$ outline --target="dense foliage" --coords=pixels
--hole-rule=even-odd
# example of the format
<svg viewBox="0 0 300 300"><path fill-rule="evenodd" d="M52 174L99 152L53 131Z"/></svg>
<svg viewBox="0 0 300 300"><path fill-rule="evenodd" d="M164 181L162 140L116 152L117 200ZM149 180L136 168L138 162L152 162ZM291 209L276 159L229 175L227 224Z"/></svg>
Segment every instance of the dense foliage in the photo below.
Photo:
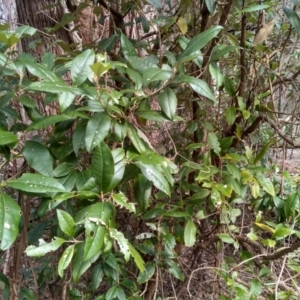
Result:
<svg viewBox="0 0 300 300"><path fill-rule="evenodd" d="M10 32L8 25L0 25L0 151L2 155L0 202L0 246L5 267L13 251L15 271L11 275L4 270L0 275L4 299L37 299L57 285L62 290L52 292L63 299L184 299L212 295L217 299L299 299L297 274L300 270L298 249L300 200L297 178L266 159L271 148L298 147L296 134L293 130L297 114L296 95L298 91L299 54L292 46L300 32L300 20L297 13L299 1L291 1L296 6L279 8L280 1L229 1L222 3L215 1L183 1L173 6L172 1L149 0L147 8L144 3L124 1L119 13L102 2L93 11L101 24L107 16L101 14L103 8L109 11L114 22L114 31L96 43L85 45L66 45L58 41L65 52L59 56L47 51L36 58L28 52L18 53L16 47L20 40L37 36L37 30L27 25ZM55 30L73 22L90 3L83 3L47 34L55 34ZM194 286L194 278L200 278L201 274L206 274L209 285L202 295ZM24 249L27 264L21 274L26 279L21 282L19 271ZM281 114L289 114L290 118L284 123L280 122ZM137 40L129 34L133 28L139 32ZM294 104L286 105L283 96Z"/></svg>

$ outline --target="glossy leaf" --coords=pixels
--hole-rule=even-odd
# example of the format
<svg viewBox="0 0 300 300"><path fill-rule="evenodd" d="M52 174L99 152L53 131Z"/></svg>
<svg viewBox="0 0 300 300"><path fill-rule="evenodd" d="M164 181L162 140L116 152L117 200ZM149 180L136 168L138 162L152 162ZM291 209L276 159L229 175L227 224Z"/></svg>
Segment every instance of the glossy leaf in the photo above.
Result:
<svg viewBox="0 0 300 300"><path fill-rule="evenodd" d="M145 152L146 150L145 146L143 142L139 136L137 129L130 124L129 123L128 130L128 135L137 151L141 154Z"/></svg>
<svg viewBox="0 0 300 300"><path fill-rule="evenodd" d="M297 192L290 194L286 200L284 206L284 211L287 218L291 217L294 214L299 212L300 210L300 196L298 192Z"/></svg>
<svg viewBox="0 0 300 300"><path fill-rule="evenodd" d="M138 166L145 177L154 184L154 186L165 193L170 196L170 187L168 182L164 176L159 169L154 165L152 165L144 164L140 162L136 162L137 166Z"/></svg>
<svg viewBox="0 0 300 300"><path fill-rule="evenodd" d="M86 147L88 152L91 152L95 147L100 145L100 141L101 143L107 135L110 129L110 123L111 121L109 115L103 112L98 112L100 113L95 113L91 119L88 122L86 129L85 137L85 141Z"/></svg>
<svg viewBox="0 0 300 300"><path fill-rule="evenodd" d="M75 118L64 114L60 115L53 115L48 117L44 117L39 119L28 126L26 130L28 131L33 130L38 130L43 129L51 125L53 125L57 123L73 119Z"/></svg>
<svg viewBox="0 0 300 300"><path fill-rule="evenodd" d="M184 240L185 246L190 247L191 247L195 244L196 240L196 227L192 219L188 219L188 220L185 226L184 231Z"/></svg>
<svg viewBox="0 0 300 300"><path fill-rule="evenodd" d="M186 57L201 49L208 44L210 40L217 36L219 32L224 28L220 26L215 26L197 35L192 39L190 41L178 58L178 63Z"/></svg>
<svg viewBox="0 0 300 300"><path fill-rule="evenodd" d="M177 77L177 81L181 81L179 82L184 83L191 85L190 86L194 91L200 95L205 97L216 103L217 101L211 89L206 82L200 79L190 76L179 76L181 77Z"/></svg>
<svg viewBox="0 0 300 300"><path fill-rule="evenodd" d="M74 253L74 249L75 245L71 245L66 248L61 257L58 264L58 273L61 278L63 278L63 274L65 269L68 267L73 257Z"/></svg>
<svg viewBox="0 0 300 300"><path fill-rule="evenodd" d="M113 178L115 172L114 167L114 162L113 157L110 150L107 145L103 142L101 142L99 146L95 148L92 158L92 163L91 170L94 177L95 177L96 183L100 190L104 192L108 189Z"/></svg>
<svg viewBox="0 0 300 300"><path fill-rule="evenodd" d="M168 118L172 120L175 115L177 107L177 99L176 95L173 90L167 87L165 90L158 94L157 98L160 106L162 110L166 115Z"/></svg>
<svg viewBox="0 0 300 300"><path fill-rule="evenodd" d="M0 192L0 250L4 251L11 247L18 235L19 231L19 225L21 217L21 210L19 206L15 200L14 200L8 195L4 193Z"/></svg>
<svg viewBox="0 0 300 300"><path fill-rule="evenodd" d="M68 213L59 209L56 210L57 213L58 223L61 230L66 234L71 237L73 237L75 232L75 223L71 215Z"/></svg>
<svg viewBox="0 0 300 300"><path fill-rule="evenodd" d="M215 151L214 152L218 155L220 154L221 150L220 144L216 135L216 134L213 133L209 133L208 136L208 143L211 149Z"/></svg>
<svg viewBox="0 0 300 300"><path fill-rule="evenodd" d="M54 240L49 243L44 243L46 242L41 239L39 239L39 246L36 246L38 247L32 245L27 247L25 251L28 256L33 257L38 257L43 256L48 253L57 250L64 242L65 244L65 240L58 237L57 236Z"/></svg>
<svg viewBox="0 0 300 300"><path fill-rule="evenodd" d="M270 179L264 176L260 173L259 172L256 176L256 178L257 180L264 190L272 196L275 196L275 192L273 184Z"/></svg>
<svg viewBox="0 0 300 300"><path fill-rule="evenodd" d="M14 144L18 142L18 140L17 136L10 132L4 131L0 129L0 145L5 145Z"/></svg>
<svg viewBox="0 0 300 300"><path fill-rule="evenodd" d="M137 202L139 210L142 212L146 212L145 211L149 206L150 205L149 200L151 193L152 184L144 175L140 174L138 174L136 181L134 185L134 193L135 201Z"/></svg>
<svg viewBox="0 0 300 300"><path fill-rule="evenodd" d="M119 231L114 228L110 228L110 235L113 239L117 241L118 245L119 245L120 251L124 256L126 262L128 262L130 258L129 241L125 238L123 233Z"/></svg>
<svg viewBox="0 0 300 300"><path fill-rule="evenodd" d="M71 69L71 76L74 84L78 86L82 84L88 77L91 72L90 66L94 63L95 59L95 54L93 50L91 49L87 49L77 56L76 56L72 62Z"/></svg>
<svg viewBox="0 0 300 300"><path fill-rule="evenodd" d="M292 26L296 31L298 35L299 37L300 35L300 19L296 11L293 10L287 7L284 7L283 10L288 19Z"/></svg>
<svg viewBox="0 0 300 300"><path fill-rule="evenodd" d="M102 281L102 280L104 276L103 268L101 264L97 264L94 268L92 272L92 287L93 291L97 290L97 289Z"/></svg>
<svg viewBox="0 0 300 300"><path fill-rule="evenodd" d="M116 203L118 205L121 207L125 207L129 212L134 213L135 213L135 207L134 203L130 202L129 201L127 197L122 193L121 192L117 194L113 194L113 199Z"/></svg>
<svg viewBox="0 0 300 300"><path fill-rule="evenodd" d="M149 68L143 72L143 81L145 86L154 81L161 80L161 81L165 81L170 79L173 73L169 70L165 70L158 68Z"/></svg>
<svg viewBox="0 0 300 300"><path fill-rule="evenodd" d="M56 180L51 177L41 175L37 174L23 174L20 178L12 180L6 181L6 185L19 190L27 192L36 193L46 193L61 192L65 191L65 188Z"/></svg>
<svg viewBox="0 0 300 300"><path fill-rule="evenodd" d="M52 176L53 174L53 159L47 147L35 141L30 140L32 141L26 141L25 145L23 149L23 154L29 166L41 174L47 176Z"/></svg>
<svg viewBox="0 0 300 300"><path fill-rule="evenodd" d="M123 53L125 58L137 56L135 48L129 40L124 33L121 32L121 40L120 38Z"/></svg>
<svg viewBox="0 0 300 300"><path fill-rule="evenodd" d="M71 93L75 95L81 95L81 90L75 87L67 85L66 83L59 81L46 81L42 82L35 82L30 84L27 88L29 90L44 92L52 93L56 94L58 93L62 93L66 92L67 93Z"/></svg>
<svg viewBox="0 0 300 300"><path fill-rule="evenodd" d="M69 92L63 92L65 93L60 93L58 97L58 101L60 105L60 111L62 112L66 110L73 102L75 99L75 95L73 93Z"/></svg>
<svg viewBox="0 0 300 300"><path fill-rule="evenodd" d="M166 263L168 267L168 270L173 276L181 281L184 281L184 275L181 270L179 265L174 261L170 259L168 259L167 258Z"/></svg>

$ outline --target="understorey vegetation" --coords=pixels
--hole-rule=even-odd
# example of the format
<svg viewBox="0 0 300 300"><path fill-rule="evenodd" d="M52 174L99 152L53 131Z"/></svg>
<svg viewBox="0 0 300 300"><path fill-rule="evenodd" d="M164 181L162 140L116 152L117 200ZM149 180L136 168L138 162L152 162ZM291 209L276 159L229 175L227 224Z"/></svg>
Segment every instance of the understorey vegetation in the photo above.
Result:
<svg viewBox="0 0 300 300"><path fill-rule="evenodd" d="M291 1L282 6L282 1L206 0L172 1L118 1L112 4L101 1L77 1L52 28L37 28L21 24L12 30L8 24L0 25L0 238L1 259L0 290L4 299L83 299L87 300L198 299L242 300L247 299L299 299L300 248L300 198L297 159L287 164L286 154L297 156L300 143L298 136L300 67L298 38L300 34L299 1ZM87 38L80 35L80 24L86 15L93 16L97 23L89 31L102 29L101 38L84 43ZM78 38L72 43L58 39L50 45L41 44L41 36L55 37L58 30L66 30ZM60 2L44 7L45 15ZM20 44L28 48L19 51ZM54 47L60 51L50 51Z"/></svg>

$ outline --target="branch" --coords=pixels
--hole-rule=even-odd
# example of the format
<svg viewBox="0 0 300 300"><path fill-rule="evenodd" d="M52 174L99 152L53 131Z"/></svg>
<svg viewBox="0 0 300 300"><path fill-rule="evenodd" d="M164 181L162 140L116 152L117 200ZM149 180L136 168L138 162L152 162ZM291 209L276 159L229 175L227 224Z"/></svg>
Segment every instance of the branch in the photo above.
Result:
<svg viewBox="0 0 300 300"><path fill-rule="evenodd" d="M119 12L111 7L103 0L97 0L97 4L98 3L106 9L112 14L115 24L117 28L121 28L122 29L124 22L124 16Z"/></svg>

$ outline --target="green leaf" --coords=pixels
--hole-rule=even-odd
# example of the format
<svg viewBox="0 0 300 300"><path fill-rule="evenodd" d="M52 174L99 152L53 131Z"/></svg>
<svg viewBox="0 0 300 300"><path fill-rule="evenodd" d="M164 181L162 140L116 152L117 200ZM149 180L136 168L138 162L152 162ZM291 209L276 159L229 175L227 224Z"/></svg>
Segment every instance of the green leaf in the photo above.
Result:
<svg viewBox="0 0 300 300"><path fill-rule="evenodd" d="M210 61L216 61L220 59L221 58L225 57L226 54L233 50L236 50L240 48L236 46L216 45L218 46L215 46L211 53L211 56Z"/></svg>
<svg viewBox="0 0 300 300"><path fill-rule="evenodd" d="M272 140L266 144L259 152L255 158L254 160L254 164L258 163L260 160L264 158L268 151L271 145L274 144L274 141Z"/></svg>
<svg viewBox="0 0 300 300"><path fill-rule="evenodd" d="M252 280L251 278L250 285L250 295L258 297L256 296L258 296L262 293L263 289L263 287L261 283L258 279L254 278Z"/></svg>
<svg viewBox="0 0 300 300"><path fill-rule="evenodd" d="M300 35L300 19L297 13L293 10L287 7L284 7L283 10L292 26L296 31L298 35L299 37Z"/></svg>
<svg viewBox="0 0 300 300"><path fill-rule="evenodd" d="M63 82L60 78L56 76L56 74L51 71L48 67L43 64L38 64L38 63L23 59L20 60L25 64L25 65L30 73L37 77L37 78L42 79L46 81L56 82L63 83Z"/></svg>
<svg viewBox="0 0 300 300"><path fill-rule="evenodd" d="M148 0L146 1L159 11L162 9L162 4L161 0Z"/></svg>
<svg viewBox="0 0 300 300"><path fill-rule="evenodd" d="M216 1L214 0L205 0L205 3L208 10L211 15L214 13L216 6Z"/></svg>
<svg viewBox="0 0 300 300"><path fill-rule="evenodd" d="M271 6L267 4L252 4L254 5L250 5L245 8L241 10L239 10L239 13L250 12L252 12L261 10L265 10Z"/></svg>
<svg viewBox="0 0 300 300"><path fill-rule="evenodd" d="M57 94L58 93L62 93L67 92L72 93L75 95L81 95L82 91L76 87L70 86L58 80L57 81L53 81L35 82L30 84L27 88L29 90L45 92Z"/></svg>
<svg viewBox="0 0 300 300"><path fill-rule="evenodd" d="M181 270L179 265L174 261L170 259L166 259L166 265L167 263L169 273L173 275L173 276L181 281L184 281L184 276Z"/></svg>
<svg viewBox="0 0 300 300"><path fill-rule="evenodd" d="M134 259L135 262L140 272L144 272L145 270L145 264L142 258L135 248L129 243L129 250L131 255Z"/></svg>
<svg viewBox="0 0 300 300"><path fill-rule="evenodd" d="M8 300L12 299L10 297L10 283L7 277L2 273L0 273L0 282L2 283L1 287L2 291L3 300Z"/></svg>
<svg viewBox="0 0 300 300"><path fill-rule="evenodd" d="M233 125L236 119L237 115L236 111L236 107L235 106L231 106L226 109L226 120L229 126Z"/></svg>
<svg viewBox="0 0 300 300"><path fill-rule="evenodd" d="M278 228L276 227L275 231L272 237L276 239L281 239L291 235L292 231L292 229L288 227L280 227Z"/></svg>
<svg viewBox="0 0 300 300"><path fill-rule="evenodd" d="M170 79L173 73L169 70L165 70L158 68L149 68L143 72L143 81L145 86L148 86L148 84L154 81L161 80L161 81L165 81Z"/></svg>
<svg viewBox="0 0 300 300"><path fill-rule="evenodd" d="M86 120L80 120L82 121L78 122L76 127L73 133L72 137L72 141L73 149L75 154L78 155L79 148L80 149L86 148L85 147L85 140L86 128L87 124Z"/></svg>
<svg viewBox="0 0 300 300"><path fill-rule="evenodd" d="M65 189L58 181L51 177L41 175L37 174L24 174L19 178L14 180L10 180L6 182L6 185L19 190L27 192L36 193L44 193L63 192L66 190Z"/></svg>
<svg viewBox="0 0 300 300"><path fill-rule="evenodd" d="M137 56L137 54L135 48L126 36L126 35L121 32L121 44L123 53L125 58Z"/></svg>
<svg viewBox="0 0 300 300"><path fill-rule="evenodd" d="M72 278L75 283L77 283L81 276L88 270L92 263L91 259L87 261L83 261L83 259L85 244L86 243L82 242L75 245L74 257L72 267Z"/></svg>
<svg viewBox="0 0 300 300"><path fill-rule="evenodd" d="M121 192L118 194L113 194L113 199L116 203L118 205L122 207L120 208L125 207L129 212L134 213L135 213L135 207L134 203L130 202L128 202L128 198Z"/></svg>
<svg viewBox="0 0 300 300"><path fill-rule="evenodd" d="M42 63L45 65L50 69L54 66L55 60L55 58L52 52L44 52L42 56Z"/></svg>
<svg viewBox="0 0 300 300"><path fill-rule="evenodd" d="M270 179L271 178L268 178L264 177L261 173L257 173L256 176L256 178L259 183L266 192L272 196L275 196L275 192L274 187Z"/></svg>
<svg viewBox="0 0 300 300"><path fill-rule="evenodd" d="M17 136L10 132L5 131L1 130L0 131L0 145L4 145L15 144L19 141L18 140Z"/></svg>
<svg viewBox="0 0 300 300"><path fill-rule="evenodd" d="M164 122L169 121L169 120L166 115L162 112L161 111L147 110L139 110L141 111L136 111L135 114L140 117L146 120L147 120L158 122Z"/></svg>
<svg viewBox="0 0 300 300"><path fill-rule="evenodd" d="M128 125L128 135L133 144L137 151L141 154L145 152L146 150L145 146L143 142L140 138L137 130L133 125L129 124Z"/></svg>
<svg viewBox="0 0 300 300"><path fill-rule="evenodd" d="M88 122L85 135L85 141L86 147L88 152L91 152L95 147L100 145L100 141L101 143L107 135L110 129L110 125L111 121L109 116L108 114L103 112L98 112L100 113L95 113L91 119Z"/></svg>
<svg viewBox="0 0 300 300"><path fill-rule="evenodd" d="M133 69L137 70L138 72L142 73L144 72L150 68L158 68L156 64L151 60L146 57L139 57L135 56L131 57L132 56L128 57L127 58L128 62L129 62ZM1 63L1 59L0 61Z"/></svg>
<svg viewBox="0 0 300 300"><path fill-rule="evenodd" d="M218 102L217 101L211 89L206 82L202 80L192 76L180 76L175 78L177 82L189 84L192 89L197 93L200 95L205 97L211 100L214 104Z"/></svg>
<svg viewBox="0 0 300 300"><path fill-rule="evenodd" d="M110 235L113 239L117 241L118 245L119 245L120 251L124 256L126 262L128 262L130 258L129 241L125 238L123 233L113 228L110 228Z"/></svg>
<svg viewBox="0 0 300 300"><path fill-rule="evenodd" d="M68 213L59 209L56 210L57 213L58 223L61 230L66 234L71 237L73 237L75 232L75 223L71 215Z"/></svg>
<svg viewBox="0 0 300 300"><path fill-rule="evenodd" d="M142 272L140 272L137 278L137 280L138 284L142 284L146 282L151 279L152 276L154 275L155 271L156 268L155 263L151 262L147 262L145 265L145 270Z"/></svg>
<svg viewBox="0 0 300 300"><path fill-rule="evenodd" d="M34 35L37 31L37 29L27 25L22 25L24 26L20 26L15 29L15 33L20 37L26 36L30 36Z"/></svg>
<svg viewBox="0 0 300 300"><path fill-rule="evenodd" d="M26 128L27 131L34 130L38 130L43 129L51 125L64 121L70 120L75 118L76 117L71 117L67 115L51 115L53 116L45 117L41 118L34 122Z"/></svg>
<svg viewBox="0 0 300 300"><path fill-rule="evenodd" d="M209 29L197 35L192 39L190 41L185 48L178 58L178 63L180 63L180 61L184 60L185 57L189 56L197 51L201 49L209 43L209 41L216 37L221 30L224 28L220 26L214 26Z"/></svg>
<svg viewBox="0 0 300 300"><path fill-rule="evenodd" d="M176 95L173 90L168 87L158 94L157 98L160 106L162 110L171 121L175 115L177 107L177 99Z"/></svg>
<svg viewBox="0 0 300 300"><path fill-rule="evenodd" d="M87 49L77 56L76 56L72 62L71 69L71 76L74 84L78 86L82 84L88 77L91 72L90 66L94 63L95 59L95 55L94 50L90 49Z"/></svg>
<svg viewBox="0 0 300 300"><path fill-rule="evenodd" d="M185 226L184 231L184 242L185 246L190 247L194 246L194 245L196 241L196 227L192 219L188 219L188 220Z"/></svg>
<svg viewBox="0 0 300 300"><path fill-rule="evenodd" d="M226 76L224 78L224 83L225 89L229 96L234 97L235 95L235 89L234 84L232 79Z"/></svg>
<svg viewBox="0 0 300 300"><path fill-rule="evenodd" d="M39 239L39 246L37 247L32 245L27 247L25 251L28 256L33 257L38 257L43 256L48 253L57 250L64 242L65 244L65 240L58 237L55 237L54 240L49 243L44 243L46 242L41 239Z"/></svg>
<svg viewBox="0 0 300 300"><path fill-rule="evenodd" d="M284 207L285 216L288 218L292 216L294 214L299 212L300 210L300 196L298 192L296 192L294 193L289 195L285 202Z"/></svg>
<svg viewBox="0 0 300 300"><path fill-rule="evenodd" d="M222 76L219 66L215 63L213 62L209 64L209 70L211 75L214 80L215 84L216 82L216 87L219 88L222 86L224 80L223 75Z"/></svg>
<svg viewBox="0 0 300 300"><path fill-rule="evenodd" d="M74 253L74 249L75 245L71 245L66 248L61 257L58 264L58 273L61 278L63 278L63 274L65 269L68 267L73 257Z"/></svg>
<svg viewBox="0 0 300 300"><path fill-rule="evenodd" d="M111 69L112 65L109 63L95 62L97 63L92 64L90 67L94 74L99 78L105 74Z"/></svg>
<svg viewBox="0 0 300 300"><path fill-rule="evenodd" d="M34 291L27 288L21 288L20 291L19 295L19 299L25 300L24 299L24 298L28 300L38 300L36 296L35 295Z"/></svg>
<svg viewBox="0 0 300 300"><path fill-rule="evenodd" d="M16 201L14 200L8 195L4 193L0 192L0 240L1 244L0 245L0 249L3 251L7 250L14 242L18 235L19 231L19 225L21 217L21 210Z"/></svg>
<svg viewBox="0 0 300 300"><path fill-rule="evenodd" d="M225 243L234 244L235 241L234 240L230 235L223 233L218 234L217 235L220 239L221 241Z"/></svg>
<svg viewBox="0 0 300 300"><path fill-rule="evenodd" d="M103 268L101 264L99 262L94 268L92 272L92 287L93 291L97 290L99 286L103 279L104 275Z"/></svg>
<svg viewBox="0 0 300 300"><path fill-rule="evenodd" d="M114 162L113 157L110 150L106 144L102 141L99 146L95 148L92 158L92 164L91 169L92 173L95 178L97 185L101 191L105 192L109 187L115 172L114 167Z"/></svg>
<svg viewBox="0 0 300 300"><path fill-rule="evenodd" d="M136 162L137 166L138 166L145 177L154 184L154 186L165 193L170 196L170 187L168 182L164 176L159 169L159 168L154 165L152 165L144 164L140 162Z"/></svg>
<svg viewBox="0 0 300 300"><path fill-rule="evenodd" d="M65 93L60 93L58 97L58 101L60 106L60 111L62 112L66 110L73 102L76 96L72 93L68 92L63 92Z"/></svg>
<svg viewBox="0 0 300 300"><path fill-rule="evenodd" d="M141 89L143 84L143 80L140 74L137 72L129 68L126 71L129 77L135 84L135 89L139 90L140 89Z"/></svg>
<svg viewBox="0 0 300 300"><path fill-rule="evenodd" d="M221 149L220 144L218 140L218 138L215 133L209 133L208 136L208 143L211 149L215 151L214 152L218 155L220 155Z"/></svg>
<svg viewBox="0 0 300 300"><path fill-rule="evenodd" d="M53 159L47 147L35 141L30 140L32 141L26 141L23 151L23 154L29 166L41 174L47 176L52 176L53 174Z"/></svg>
<svg viewBox="0 0 300 300"><path fill-rule="evenodd" d="M149 200L151 193L152 184L144 175L140 174L138 174L136 181L134 185L134 198L138 205L138 207L141 212L145 212L146 210L149 206L150 205Z"/></svg>
<svg viewBox="0 0 300 300"><path fill-rule="evenodd" d="M61 163L63 164L58 165L54 171L53 170L53 175L56 177L62 177L67 175L76 168L76 165L72 163L66 162Z"/></svg>

